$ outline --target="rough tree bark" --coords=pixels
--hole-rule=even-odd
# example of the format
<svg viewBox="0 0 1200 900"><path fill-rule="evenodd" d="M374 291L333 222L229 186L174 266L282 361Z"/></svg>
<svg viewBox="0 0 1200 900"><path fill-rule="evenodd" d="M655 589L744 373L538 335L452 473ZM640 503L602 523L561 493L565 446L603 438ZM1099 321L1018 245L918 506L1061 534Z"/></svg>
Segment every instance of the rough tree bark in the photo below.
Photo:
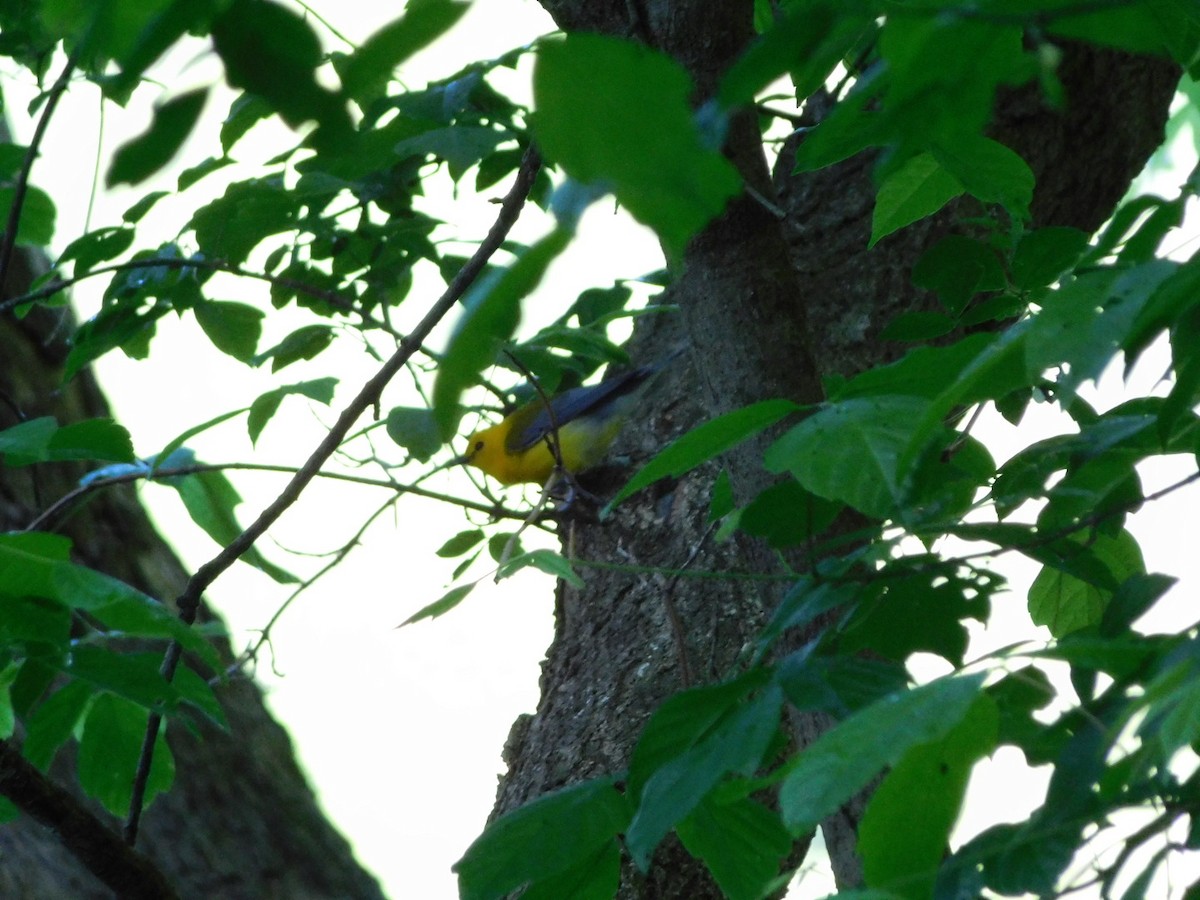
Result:
<svg viewBox="0 0 1200 900"><path fill-rule="evenodd" d="M963 210L955 206L867 248L874 195L870 153L808 175L791 175L793 145L785 147L771 173L754 121L735 122L725 151L749 182L787 213L781 221L744 196L693 240L669 299L683 310L677 322L646 316L634 339L634 358L653 359L681 341L690 345L690 364L675 365L618 451L646 456L699 421L756 400L782 396L805 403L818 399L820 375L853 373L899 357L905 347L880 341L879 333L896 315L934 302L912 286L908 273L922 252L951 230ZM640 729L654 706L683 687L720 678L763 622L772 593L747 580L677 579L589 570L582 590L559 586L556 633L544 664L538 713L517 721L505 751L509 769L497 795L496 816L554 789L603 773L623 770ZM992 133L1028 160L1037 177L1034 224L1068 224L1091 232L1102 224L1160 139L1179 70L1166 61L1066 45L1060 71L1068 100L1065 110L1048 109L1033 89L1002 96ZM706 531L711 469L633 497L604 525L571 527L566 551L582 558L677 569L686 566L710 571L762 571L762 554L753 547L714 546ZM702 98L751 37L752 3L697 0L542 0L561 28L632 37L672 54L690 71ZM698 899L722 896L703 869L670 840L660 848L648 878L626 869L621 896ZM853 845L860 804L853 804L822 827L837 878L846 887L859 880ZM725 460L737 497L744 502L767 484L760 444L750 444ZM810 741L821 725L807 721L797 737ZM680 648L671 621L681 621L685 635Z"/></svg>
<svg viewBox="0 0 1200 900"><path fill-rule="evenodd" d="M383 898L378 883L354 861L349 845L324 817L295 761L288 735L270 716L254 683L242 678L216 691L231 725L228 733L209 727L194 735L180 727L167 729L176 764L174 789L151 805L143 820L138 847L167 877L181 897L257 900L264 898ZM21 321L0 316L0 430L27 418L54 414L61 423L108 415L107 403L87 371L61 386L66 311L40 308ZM73 540L76 560L115 576L159 599L178 596L188 575L153 528L130 487L105 490L62 524L62 531ZM62 836L26 817L0 827L0 896L8 898L105 898L114 896L64 848ZM0 471L0 531L23 529L48 503L68 492L82 472L58 464ZM10 297L26 292L32 279L29 258L18 255L21 270L7 278ZM61 753L52 773L60 783L70 784L69 754ZM96 806L83 802L118 832L121 824Z"/></svg>

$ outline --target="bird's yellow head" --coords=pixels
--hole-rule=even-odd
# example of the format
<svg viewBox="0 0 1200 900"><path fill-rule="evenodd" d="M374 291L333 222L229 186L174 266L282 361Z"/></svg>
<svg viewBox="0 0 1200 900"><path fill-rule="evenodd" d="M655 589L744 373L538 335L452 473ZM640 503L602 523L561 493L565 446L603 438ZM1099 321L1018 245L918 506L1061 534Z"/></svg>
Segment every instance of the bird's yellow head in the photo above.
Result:
<svg viewBox="0 0 1200 900"><path fill-rule="evenodd" d="M476 432L469 439L466 452L461 459L463 463L480 469L506 485L523 480L514 466L520 459L507 451L505 445L506 435L511 426L506 420L495 425Z"/></svg>

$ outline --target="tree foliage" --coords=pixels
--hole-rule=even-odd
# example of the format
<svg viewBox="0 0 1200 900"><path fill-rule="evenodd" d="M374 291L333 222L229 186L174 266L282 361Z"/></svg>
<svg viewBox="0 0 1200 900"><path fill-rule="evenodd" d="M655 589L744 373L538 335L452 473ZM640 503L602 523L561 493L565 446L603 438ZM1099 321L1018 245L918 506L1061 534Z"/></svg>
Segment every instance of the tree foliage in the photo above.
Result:
<svg viewBox="0 0 1200 900"><path fill-rule="evenodd" d="M0 13L3 53L46 85L37 105L45 119L68 84L87 79L113 104L129 104L163 52L185 40L207 42L235 93L212 156L188 142L215 90L163 91L149 127L106 160L105 184L139 186L181 153L190 163L177 182L184 197L218 170L238 173L169 240L140 224L164 192L146 192L122 217L71 238L38 286L0 302L3 315L22 316L86 279L106 279L101 310L74 330L64 380L115 350L153 364L155 331L164 317L192 315L199 338L248 367L270 370L276 385L240 409L191 429L152 457L136 457L137 438L115 421L23 418L0 430L4 470L89 463L76 492L53 500L26 530L0 536L0 730L38 770L75 741L79 785L135 834L139 812L172 782L161 722L225 721L210 684L221 669L195 614L201 592L239 558L286 584L298 578L254 549L255 542L341 448L368 459L388 505L419 487L474 412L521 375L549 394L627 360L614 324L672 308L641 305L628 284L593 286L529 334L523 302L572 240L582 211L608 195L659 236L668 266L645 282L672 284L690 241L738 195L774 209L722 150L739 117L756 108L769 149L793 141L796 171L816 171L869 152L876 191L869 244L876 245L959 201L956 226L914 262L909 278L936 302L895 316L881 338L904 351L885 365L826 377L823 397L764 397L700 424L644 465L608 505L636 502L638 492L761 439L769 488L736 500L720 477L710 487L718 534L770 546L780 567L752 574L784 585L765 627L718 682L687 687L652 713L623 770L574 783L493 821L457 865L463 897L613 897L626 863L645 872L670 832L734 900L772 896L797 864L793 849L836 809L872 788L857 834L863 897L1051 896L1075 888L1071 866L1097 848L1124 841L1089 874L1104 896L1139 896L1197 841L1200 646L1194 622L1162 634L1137 627L1174 581L1147 568L1126 519L1161 494L1143 489L1143 462L1200 452L1200 263L1173 253L1196 173L1171 197L1131 192L1098 233L1034 221L1035 169L992 130L997 98L1026 89L1051 109L1065 105L1059 70L1064 44L1093 44L1174 61L1186 95L1170 133L1192 124L1200 9L1179 2L792 2L755 4L756 38L700 93L681 61L629 36L555 34L417 89L400 81L404 62L453 26L466 7L455 0L416 0L358 48L329 50L329 35L293 6L263 1L13 5ZM56 524L90 493L137 481L167 484L221 549L177 597L150 597L77 561ZM255 442L292 397L331 404L338 374L293 383L285 369L353 339L380 363L376 376L350 389L335 424L280 497L247 526L225 467L201 464L187 443L220 421L241 416ZM509 522L526 516L484 493L440 499L495 516L445 541L455 586L409 621L449 614L483 578L532 566L578 584L582 561L541 549L525 554ZM953 837L973 766L1005 746L1052 771L1045 798L1026 822L995 824L964 842ZM38 184L37 146L2 146L5 270L16 246L47 247L55 234L55 204ZM1023 643L979 657L968 654L973 623L988 624L1005 580L994 559L1025 556L1041 568L1026 596L1032 629ZM429 186L448 177L457 191L504 195L496 225L469 258L446 249L446 238L470 241L420 201ZM972 424L985 407L1017 424L1035 403L1059 407L1076 427L998 461ZM1127 370L1164 342L1170 353L1168 388L1097 409L1080 390L1119 360ZM262 167L238 162L239 141L266 120L286 122L295 138ZM553 211L554 228L529 246L506 239L526 197ZM492 76L532 59L532 109L499 91ZM825 715L830 727L801 750L788 741L795 711ZM451 310L458 323L441 353L422 343ZM411 378L414 400L387 406L386 385ZM944 676L916 679L914 655L939 657ZM1122 814L1148 810L1150 823L1129 835ZM418 288L435 272L446 288L435 301ZM268 347L263 337L277 320L292 330ZM13 817L26 798L5 782ZM241 279L237 301L217 274Z"/></svg>

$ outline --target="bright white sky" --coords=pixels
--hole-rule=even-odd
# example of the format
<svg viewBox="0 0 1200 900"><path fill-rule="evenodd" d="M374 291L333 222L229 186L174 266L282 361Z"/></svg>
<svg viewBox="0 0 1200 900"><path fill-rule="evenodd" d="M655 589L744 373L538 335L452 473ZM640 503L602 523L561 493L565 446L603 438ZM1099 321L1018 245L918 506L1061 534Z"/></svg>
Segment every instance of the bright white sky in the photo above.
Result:
<svg viewBox="0 0 1200 900"><path fill-rule="evenodd" d="M458 894L450 866L481 829L493 802L502 746L513 719L536 706L538 665L552 634L552 581L529 571L496 587L486 582L458 610L441 619L398 630L394 626L444 592L453 563L435 559L434 550L468 523L459 511L412 498L375 525L345 564L294 603L274 632L276 675L267 664L257 671L274 712L285 723L324 806L392 897L451 898ZM247 403L272 386L324 375L334 366L346 387L333 404L339 406L372 370L351 338L313 363L293 365L277 379L242 366L209 346L191 320L163 322L146 363L111 354L98 365L100 376L140 455L152 455L183 430ZM58 248L83 231L97 148L102 158L146 125L149 90L127 111L107 107L101 135L96 89L82 84L63 100L32 176L59 203ZM527 307L549 321L583 289L643 274L662 265L654 238L601 203L586 216L579 238ZM492 57L552 29L551 21L533 0L477 3L450 35L402 71L411 86L450 74L469 60ZM286 567L309 572L324 560L297 560L282 549L312 554L337 549L384 498L370 488L318 482L279 524L261 550ZM296 463L308 454L335 413L292 399L252 449L239 418L191 442L203 460ZM1195 489L1162 500L1134 521L1150 569L1185 576L1186 593L1178 588L1149 627L1166 629L1187 615L1196 575L1193 530L1177 527L1194 511ZM290 592L241 565L220 579L208 596L226 616L239 648L252 639ZM982 814L962 823L966 836L1002 817L1017 820L1038 803L1040 774L1027 777L1008 755L984 766L972 784ZM190 567L204 562L217 549L189 520L172 491L151 486L141 492L156 520ZM312 6L352 41L359 42L397 12L365 0L320 0ZM1038 410L1015 430L995 417L978 425L999 459L1064 425ZM984 641L990 649L1029 635L1022 588L1034 572L1004 563L1015 589L998 602L1009 607ZM211 82L218 67L199 47L169 59L156 74L176 91ZM180 170L217 149L215 131L229 101L209 103L201 136L159 180L170 190ZM283 481L274 475L237 475L244 523L273 498ZM111 225L146 187L97 193L90 226ZM478 239L486 231L495 207L460 203L452 216L465 236ZM175 234L195 199L164 205L146 224L165 241ZM440 291L440 282L427 276L405 301L415 318ZM266 136L234 150L240 160L266 159L284 145ZM31 93L6 74L2 87L14 116ZM516 233L525 242L543 233L548 222L534 211ZM1180 470L1163 465L1146 475L1147 491L1180 477ZM262 298L261 287L227 280L227 299ZM96 308L99 282L75 293L84 314ZM802 896L818 896L832 885L817 875L805 878ZM296 326L269 319L264 348ZM1102 390L1107 399L1120 389L1120 378L1109 375ZM1166 365L1161 360L1143 368L1150 384ZM1170 193L1183 178L1170 174L1158 190ZM507 77L514 87L528 79L527 67ZM394 391L383 407L412 401ZM211 177L213 195L224 189L220 175ZM29 122L16 121L17 134L28 135Z"/></svg>

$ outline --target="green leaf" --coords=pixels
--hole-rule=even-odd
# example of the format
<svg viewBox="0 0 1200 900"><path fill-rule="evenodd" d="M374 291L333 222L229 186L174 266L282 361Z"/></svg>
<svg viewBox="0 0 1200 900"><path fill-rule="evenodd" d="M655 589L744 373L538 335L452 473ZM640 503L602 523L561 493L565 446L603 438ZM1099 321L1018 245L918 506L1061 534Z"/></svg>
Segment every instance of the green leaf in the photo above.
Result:
<svg viewBox="0 0 1200 900"><path fill-rule="evenodd" d="M918 310L903 313L892 320L880 334L880 340L906 342L926 342L950 333L957 325L956 319L939 312Z"/></svg>
<svg viewBox="0 0 1200 900"><path fill-rule="evenodd" d="M959 315L977 292L1002 290L1006 285L1004 273L995 251L985 243L960 235L951 234L945 237L925 252L913 267L912 276L914 284L937 293L942 305L953 314Z"/></svg>
<svg viewBox="0 0 1200 900"><path fill-rule="evenodd" d="M437 556L443 558L454 558L465 554L477 546L484 538L484 532L480 529L472 529L460 532L445 542L436 552Z"/></svg>
<svg viewBox="0 0 1200 900"><path fill-rule="evenodd" d="M65 460L82 459L132 462L135 456L129 432L110 418L97 418L62 426L51 437L47 446L47 458L51 460Z"/></svg>
<svg viewBox="0 0 1200 900"><path fill-rule="evenodd" d="M1148 662L1163 652L1156 640L1138 636L1123 635L1112 638L1097 638L1093 629L1075 631L1056 643L1030 654L1036 658L1061 660L1069 663L1072 669L1072 676L1076 677L1083 672L1102 672L1116 679L1125 679L1145 668Z"/></svg>
<svg viewBox="0 0 1200 900"><path fill-rule="evenodd" d="M1016 85L1030 79L1037 71L1035 62L1023 49L1021 28L955 15L888 16L878 25L878 38L869 42L872 49L870 72L797 147L797 170L809 170L832 164L870 146L886 146L891 151L882 157L884 171L934 147L976 142L991 117L994 96L999 85ZM961 174L943 160L938 161L962 182Z"/></svg>
<svg viewBox="0 0 1200 900"><path fill-rule="evenodd" d="M151 460L151 476L161 467L180 467L181 461L181 456L187 459L188 464L194 463L194 456L189 449L182 455L178 453L185 443L197 435L230 419L247 412L247 407L220 414L205 422L188 429L173 439L157 454Z"/></svg>
<svg viewBox="0 0 1200 900"><path fill-rule="evenodd" d="M888 694L902 692L908 685L908 675L902 664L850 655L814 655L805 650L789 654L780 666L778 678L790 703L802 710L819 710L840 718Z"/></svg>
<svg viewBox="0 0 1200 900"><path fill-rule="evenodd" d="M220 130L220 141L223 152L228 154L232 147L255 125L271 116L271 106L259 96L251 93L242 93L233 102Z"/></svg>
<svg viewBox="0 0 1200 900"><path fill-rule="evenodd" d="M1052 34L1118 48L1126 51L1166 56L1186 65L1194 60L1197 30L1195 10L1189 3L1180 4L1169 0L1145 0L1133 5L1118 4L1111 6L1103 5L1095 9L1084 8L1071 15L1071 4L1065 4L1064 14L1048 17L1048 31Z"/></svg>
<svg viewBox="0 0 1200 900"><path fill-rule="evenodd" d="M1106 606L1099 627L1100 635L1113 638L1131 628L1134 622L1153 606L1178 580L1163 574L1152 573L1150 574L1134 574L1125 579Z"/></svg>
<svg viewBox="0 0 1200 900"><path fill-rule="evenodd" d="M997 743L1014 745L1026 752L1028 760L1032 766L1035 762L1029 758L1030 749L1041 738L1044 727L1034 716L1035 712L1046 707L1056 696L1056 690L1044 671L1032 665L1028 665L1011 672L998 682L988 687L987 692L995 703L999 713Z"/></svg>
<svg viewBox="0 0 1200 900"><path fill-rule="evenodd" d="M88 795L100 802L112 815L125 816L129 810L134 776L149 718L147 710L127 700L103 693L95 699L88 712L79 746L77 768L80 784ZM169 789L174 777L174 761L161 728L156 739L154 756L146 786L145 804L149 804L157 795Z"/></svg>
<svg viewBox="0 0 1200 900"><path fill-rule="evenodd" d="M81 645L73 648L64 661L63 670L74 679L85 682L102 691L106 691L153 711L166 713L178 703L178 690L160 674L161 654L151 653L122 653L104 646Z"/></svg>
<svg viewBox="0 0 1200 900"><path fill-rule="evenodd" d="M655 710L642 732L632 753L629 771L627 795L635 801L640 801L646 782L659 770L681 756L710 732L738 706L751 691L762 686L766 680L764 671L754 671L729 682L690 689L671 696Z"/></svg>
<svg viewBox="0 0 1200 900"><path fill-rule="evenodd" d="M208 88L201 88L177 96L155 109L153 122L147 130L124 144L115 151L106 178L106 186L110 188L120 184L137 185L169 163L190 135L204 107L208 94Z"/></svg>
<svg viewBox="0 0 1200 900"><path fill-rule="evenodd" d="M259 366L268 359L272 360L271 371L275 372L295 362L314 358L326 349L333 340L333 329L326 325L314 324L301 327L287 336L277 345L251 358L251 365Z"/></svg>
<svg viewBox="0 0 1200 900"><path fill-rule="evenodd" d="M1056 399L1065 404L1084 381L1097 379L1133 332L1140 313L1178 268L1175 264L1157 260L1128 270L1100 270L1081 275L1044 299L1042 312L1028 321L1027 355L1031 365L1042 369L1065 362L1070 370L1058 378Z"/></svg>
<svg viewBox="0 0 1200 900"><path fill-rule="evenodd" d="M1060 638L1081 628L1101 624L1106 608L1118 586L1131 577L1145 574L1145 566L1139 546L1131 534L1123 530L1115 537L1097 533L1085 544L1073 541L1081 555L1085 554L1099 566L1104 578L1085 580L1060 568L1044 567L1031 585L1028 600L1030 614L1035 624L1047 626L1053 635Z"/></svg>
<svg viewBox="0 0 1200 900"><path fill-rule="evenodd" d="M154 191L144 195L124 212L122 216L123 221L131 225L138 223L153 207L160 199L169 195L169 191Z"/></svg>
<svg viewBox="0 0 1200 900"><path fill-rule="evenodd" d="M619 844L614 841L604 845L591 857L578 862L562 872L540 879L521 893L521 900L559 900L568 896L572 900L612 900L616 895L620 882L621 854Z"/></svg>
<svg viewBox="0 0 1200 900"><path fill-rule="evenodd" d="M0 432L0 454L4 454L4 464L9 467L28 465L46 459L49 441L58 428L56 420L51 417L41 417L16 424Z"/></svg>
<svg viewBox="0 0 1200 900"><path fill-rule="evenodd" d="M303 396L328 406L332 401L338 379L331 377L317 379L279 387L260 395L250 407L247 425L248 431L252 444L256 444L259 437L285 397L295 395Z"/></svg>
<svg viewBox="0 0 1200 900"><path fill-rule="evenodd" d="M75 272L88 271L100 263L114 258L124 253L132 244L135 233L134 229L114 226L93 230L73 240L64 250L55 264L56 269L69 261L75 261Z"/></svg>
<svg viewBox="0 0 1200 900"><path fill-rule="evenodd" d="M210 174L234 163L231 158L224 156L222 157L210 157L186 169L179 174L177 181L177 189L182 192L195 184Z"/></svg>
<svg viewBox="0 0 1200 900"><path fill-rule="evenodd" d="M231 184L222 195L196 210L192 216L191 225L203 255L237 265L244 264L252 251L268 237L295 229L300 206L278 178L262 178Z"/></svg>
<svg viewBox="0 0 1200 900"><path fill-rule="evenodd" d="M630 288L624 284L616 284L607 288L588 288L580 293L564 318L576 315L580 326L585 327L605 323L625 310L632 295Z"/></svg>
<svg viewBox="0 0 1200 900"><path fill-rule="evenodd" d="M22 746L22 753L29 762L43 772L47 771L58 750L71 737L86 714L95 693L91 685L76 681L70 681L37 706L28 722L27 734Z"/></svg>
<svg viewBox="0 0 1200 900"><path fill-rule="evenodd" d="M1079 850L1079 826L1054 820L1053 816L1036 815L1027 823L1014 824L1006 823L994 826L975 838L956 854L954 863L960 854L971 871L977 871L982 863L984 883L1002 895L1033 894L1044 897L1052 893L1066 867Z"/></svg>
<svg viewBox="0 0 1200 900"><path fill-rule="evenodd" d="M201 713L213 724L227 732L231 729L220 702L207 679L187 665L181 665L177 670L173 683L180 702L193 708Z"/></svg>
<svg viewBox="0 0 1200 900"><path fill-rule="evenodd" d="M249 363L253 359L262 330L263 312L247 304L225 301L207 300L192 308L198 323L207 336L218 349L240 361Z"/></svg>
<svg viewBox="0 0 1200 900"><path fill-rule="evenodd" d="M4 454L6 465L12 467L48 461L85 460L106 460L130 463L134 458L132 444L128 431L109 418L89 419L59 428L53 418L43 417L24 422L0 432L0 453Z"/></svg>
<svg viewBox="0 0 1200 900"><path fill-rule="evenodd" d="M70 637L70 612L67 607L50 599L33 595L14 595L0 590L0 647L26 643L65 647Z"/></svg>
<svg viewBox="0 0 1200 900"><path fill-rule="evenodd" d="M647 486L663 478L680 476L776 423L786 416L804 408L789 400L778 399L759 402L720 416L696 427L671 443L640 469L606 506L604 512L605 516L621 501Z"/></svg>
<svg viewBox="0 0 1200 900"><path fill-rule="evenodd" d="M1151 297L1137 313L1122 345L1127 357L1126 370L1127 374L1142 353L1162 331L1185 321L1200 302L1200 259L1193 259L1170 274L1156 287Z"/></svg>
<svg viewBox="0 0 1200 900"><path fill-rule="evenodd" d="M1038 528L1050 534L1077 525L1083 526L1095 521L1095 528L1110 535L1118 532L1124 525L1126 512L1136 512L1143 500L1143 492L1132 454L1127 452L1114 451L1106 453L1101 452L1069 471L1047 494L1049 502L1038 516Z"/></svg>
<svg viewBox="0 0 1200 900"><path fill-rule="evenodd" d="M765 489L738 513L736 526L746 534L765 539L770 546L777 549L807 545L828 528L843 507L814 495L792 480L784 480Z"/></svg>
<svg viewBox="0 0 1200 900"><path fill-rule="evenodd" d="M767 895L767 889L778 875L781 862L791 849L792 840L776 813L748 798L739 798L727 803L705 800L676 827L679 837L687 851L705 863L723 892L730 900L756 900Z"/></svg>
<svg viewBox="0 0 1200 900"><path fill-rule="evenodd" d="M1178 751L1194 743L1200 736L1200 681L1194 640L1185 647L1188 656L1167 667L1147 685L1145 697L1147 707L1144 721L1140 723L1137 733L1142 741L1156 745L1157 755L1163 765L1169 765Z"/></svg>
<svg viewBox="0 0 1200 900"><path fill-rule="evenodd" d="M1144 263L1155 259L1163 241L1170 232L1182 225L1184 214L1184 197L1159 205L1143 222L1139 223L1134 233L1129 235L1118 255L1118 260L1122 263L1129 264Z"/></svg>
<svg viewBox="0 0 1200 900"><path fill-rule="evenodd" d="M55 682L57 673L41 654L45 653L52 658L57 652L54 644L62 645L67 641L60 631L59 636L52 636L49 645L30 650L39 654L27 656L22 664L20 673L13 684L11 693L16 713L28 724L31 712L45 697ZM40 601L48 607L51 601Z"/></svg>
<svg viewBox="0 0 1200 900"><path fill-rule="evenodd" d="M969 372L980 357L986 354L996 339L995 335L975 334L947 346L914 348L897 362L865 371L830 392L830 400L841 401L851 398L902 395L931 399L937 398L946 388L947 384L953 384Z"/></svg>
<svg viewBox="0 0 1200 900"><path fill-rule="evenodd" d="M243 530L232 511L242 500L225 475L218 471L208 471L169 479L168 485L177 491L191 518L219 545L226 546L241 534ZM257 568L269 577L282 584L296 583L300 580L294 575L266 560L256 548L252 547L241 556L241 560Z"/></svg>
<svg viewBox="0 0 1200 900"><path fill-rule="evenodd" d="M615 788L613 778L602 778L588 781L547 794L491 823L453 867L459 878L460 897L464 900L497 900L523 885L534 884L592 860L598 852L612 843L629 821L629 813L624 799Z"/></svg>
<svg viewBox="0 0 1200 900"><path fill-rule="evenodd" d="M523 552L517 534L510 532L498 532L489 537L487 545L488 554L497 564L510 555Z"/></svg>
<svg viewBox="0 0 1200 900"><path fill-rule="evenodd" d="M721 80L717 93L717 102L726 112L752 103L757 95L783 74L803 72L797 80L806 83L812 81L814 90L841 60L843 53L869 23L869 18L824 2L789 3L773 20L770 28L742 54ZM798 84L798 94L801 99L810 92Z"/></svg>
<svg viewBox="0 0 1200 900"><path fill-rule="evenodd" d="M1089 236L1086 232L1073 228L1061 226L1053 226L1033 230L1023 235L1014 252L1011 267L1012 279L1015 286L1025 290L1051 285L1078 260L1088 245Z"/></svg>
<svg viewBox="0 0 1200 900"><path fill-rule="evenodd" d="M515 136L508 132L482 126L455 125L450 127L431 129L401 141L395 147L396 155L403 157L414 153L421 156L432 155L447 161L449 174L456 181L471 167L491 153L501 144L513 140Z"/></svg>
<svg viewBox="0 0 1200 900"><path fill-rule="evenodd" d="M872 218L872 231L868 247L872 247L881 239L905 226L935 213L947 203L964 192L964 185L942 165L932 153L923 153L914 157L889 175L879 188Z"/></svg>
<svg viewBox="0 0 1200 900"><path fill-rule="evenodd" d="M480 280L463 300L464 311L456 326L438 369L433 392L433 411L443 442L452 437L460 416L459 399L463 391L477 382L479 373L495 359L498 348L512 336L520 320L520 302L538 285L550 264L566 247L570 240L570 231L558 228L522 253L508 269Z"/></svg>
<svg viewBox="0 0 1200 900"><path fill-rule="evenodd" d="M708 522L714 522L723 518L733 511L735 506L735 500L733 494L732 484L727 471L722 468L714 482L708 516Z"/></svg>
<svg viewBox="0 0 1200 900"><path fill-rule="evenodd" d="M386 429L388 434L396 444L405 449L412 458L420 462L427 462L444 445L432 411L425 407L395 407L388 412L386 420Z"/></svg>
<svg viewBox="0 0 1200 900"><path fill-rule="evenodd" d="M1017 221L1026 221L1030 217L1029 206L1032 201L1035 177L1028 165L1017 153L995 140L980 136L961 136L951 144L937 147L933 152L939 164L970 193L982 202L1000 204Z"/></svg>
<svg viewBox="0 0 1200 900"><path fill-rule="evenodd" d="M824 580L816 581L808 575L800 577L794 586L786 593L759 640L759 653L760 657L789 629L803 626L813 621L819 616L840 606L848 606L858 601L861 591L860 586L849 583L836 583Z"/></svg>
<svg viewBox="0 0 1200 900"><path fill-rule="evenodd" d="M48 247L54 236L56 213L55 205L47 193L34 185L27 185L26 193L21 207L17 230L16 242L18 246ZM0 187L0 223L7 223L15 196L15 187Z"/></svg>
<svg viewBox="0 0 1200 900"><path fill-rule="evenodd" d="M779 686L771 684L745 703L733 708L693 745L658 769L646 781L636 813L625 834L626 847L634 863L643 871L647 870L654 849L671 828L692 811L727 773L750 775L757 769L779 726L783 695Z"/></svg>
<svg viewBox="0 0 1200 900"><path fill-rule="evenodd" d="M261 97L293 128L314 119L319 125L316 138L319 148L333 147L335 141L345 140L351 135L352 126L344 103L338 95L318 83L315 76L323 55L319 39L305 19L287 7L264 0L233 0L212 23L213 43L225 66L226 78L230 85Z"/></svg>
<svg viewBox="0 0 1200 900"><path fill-rule="evenodd" d="M569 560L557 552L547 549L539 549L514 556L503 563L497 573L497 579L508 578L522 569L531 567L561 579L573 587L580 589L584 587L584 582L574 570Z"/></svg>
<svg viewBox="0 0 1200 900"><path fill-rule="evenodd" d="M983 675L943 678L898 695L889 696L857 712L823 735L790 763L780 791L780 806L784 822L794 835L809 830L862 788L885 767L896 764L912 747L940 739L962 721L979 695Z"/></svg>
<svg viewBox="0 0 1200 900"><path fill-rule="evenodd" d="M475 581L467 584L457 586L451 589L435 602L427 605L401 623L399 628L428 618L436 618L450 611L462 602L473 590L476 585Z"/></svg>
<svg viewBox="0 0 1200 900"><path fill-rule="evenodd" d="M9 740L14 735L16 724L16 716L11 691L12 685L20 671L21 664L15 661L10 661L0 672L0 740Z"/></svg>
<svg viewBox="0 0 1200 900"><path fill-rule="evenodd" d="M89 2L85 0L48 0L40 5L47 22L53 22L56 33L72 36L71 44L78 43L88 56L95 54L110 58L119 65L119 72L107 72L99 81L110 99L126 97L148 66L190 29L199 34L212 14L213 0L146 0L136 3L110 2ZM101 65L95 71L104 71Z"/></svg>
<svg viewBox="0 0 1200 900"><path fill-rule="evenodd" d="M215 652L197 632L183 624L161 604L127 584L104 574L70 562L68 557L70 541L62 537L36 532L0 535L0 595L31 595L56 601L68 608L85 611L110 628L139 636L166 637L180 641L186 649L202 655L208 663L216 664Z"/></svg>
<svg viewBox="0 0 1200 900"><path fill-rule="evenodd" d="M995 748L998 730L998 711L990 696L979 695L962 720L941 738L909 749L873 792L858 829L858 851L868 886L888 889L909 900L923 900L932 896L939 865L946 855L950 834L957 819L973 765Z"/></svg>
<svg viewBox="0 0 1200 900"><path fill-rule="evenodd" d="M466 3L449 0L410 0L402 17L391 22L373 34L354 51L341 69L340 74L346 92L360 102L369 100L381 93L393 70L415 53L428 45L455 24L470 6Z"/></svg>
<svg viewBox="0 0 1200 900"><path fill-rule="evenodd" d="M849 398L827 406L796 426L767 449L764 465L772 472L790 472L807 490L826 499L844 503L876 518L891 517L904 502L907 473L899 468L901 453L912 439L912 427L920 421L929 403L919 398L908 396Z"/></svg>
<svg viewBox="0 0 1200 900"><path fill-rule="evenodd" d="M913 653L923 651L939 655L956 666L962 666L969 636L964 621L969 617L984 623L988 617L988 601L977 583L954 572L922 571L918 563L913 574L905 574L900 561L884 570L888 577L880 578L877 590L865 596L850 621L843 626L843 645L847 652L867 648L874 653L897 662L903 662Z"/></svg>
<svg viewBox="0 0 1200 900"><path fill-rule="evenodd" d="M540 46L534 71L534 131L541 150L580 183L612 189L620 203L639 221L655 230L671 257L679 257L688 239L717 215L740 189L740 178L735 168L717 151L721 139L702 136L689 107L693 87L683 67L666 55L629 40L580 33Z"/></svg>

